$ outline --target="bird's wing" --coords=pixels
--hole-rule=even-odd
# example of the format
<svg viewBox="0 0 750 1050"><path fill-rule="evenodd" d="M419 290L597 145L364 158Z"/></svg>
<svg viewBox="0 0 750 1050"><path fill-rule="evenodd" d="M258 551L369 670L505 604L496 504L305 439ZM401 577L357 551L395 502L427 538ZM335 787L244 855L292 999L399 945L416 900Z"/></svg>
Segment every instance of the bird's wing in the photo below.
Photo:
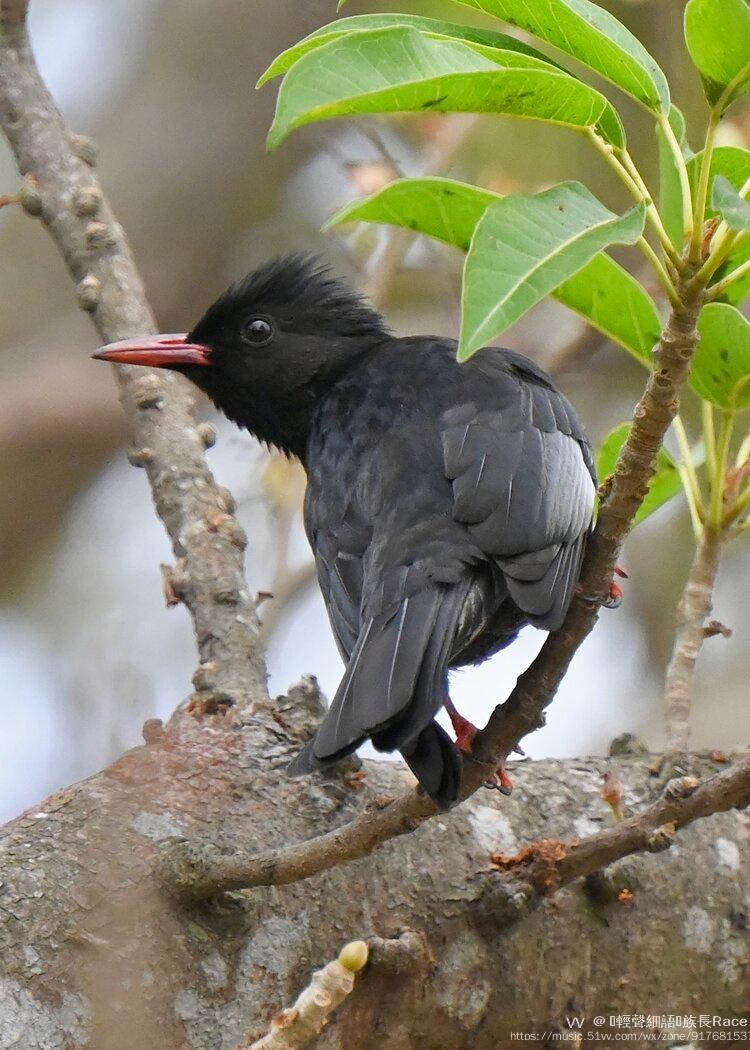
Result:
<svg viewBox="0 0 750 1050"><path fill-rule="evenodd" d="M465 528L450 518L450 486L443 473L441 454L432 430L427 439L421 426L392 432L373 443L371 451L359 459L355 479L338 474L335 482L318 477L313 466L305 509L305 519L329 616L348 666L316 736L290 765L290 773L304 773L343 756L370 736L376 748L389 751L399 749L432 797L444 806L455 800L461 768L455 748L443 731L431 724L445 697L445 676L453 638L472 580L466 566L476 548L466 539ZM425 470L425 445L429 446L430 463Z"/></svg>
<svg viewBox="0 0 750 1050"><path fill-rule="evenodd" d="M356 645L360 630L360 611L363 583L363 556L370 541L371 531L363 521L350 492L343 506L334 506L320 497L318 488L311 484L306 491L304 514L306 530L314 555L319 584L337 645L344 661L348 661Z"/></svg>
<svg viewBox="0 0 750 1050"><path fill-rule="evenodd" d="M502 357L487 355L481 366L491 384L494 406L467 402L451 409L443 415L441 431L445 472L453 487L453 519L464 524L476 545L503 570L512 599L536 626L555 631L562 624L578 575L584 544L592 519L595 491L595 475L590 447L572 407L543 374L507 352Z"/></svg>

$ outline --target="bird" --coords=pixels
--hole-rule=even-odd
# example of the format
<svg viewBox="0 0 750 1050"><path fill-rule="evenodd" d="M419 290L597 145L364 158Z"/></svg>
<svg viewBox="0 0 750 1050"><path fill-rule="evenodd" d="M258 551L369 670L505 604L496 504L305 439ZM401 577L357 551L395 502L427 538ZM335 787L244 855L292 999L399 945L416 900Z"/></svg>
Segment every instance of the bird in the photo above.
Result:
<svg viewBox="0 0 750 1050"><path fill-rule="evenodd" d="M346 669L317 732L288 766L292 776L325 769L369 740L379 752L399 751L422 788L442 810L461 798L462 752L469 752L476 727L456 711L448 692L448 671L484 661L512 643L526 625L553 632L561 627L576 586L593 515L597 480L591 446L578 415L547 373L529 358L509 349L486 347L459 363L455 339L434 335L396 336L370 304L314 256L299 254L272 259L225 291L187 334L151 336L109 344L92 355L100 360L175 370L193 381L226 417L270 447L301 461L307 476L303 517L332 631ZM435 719L444 706L450 715L456 741ZM507 792L511 783L501 767L496 785Z"/></svg>

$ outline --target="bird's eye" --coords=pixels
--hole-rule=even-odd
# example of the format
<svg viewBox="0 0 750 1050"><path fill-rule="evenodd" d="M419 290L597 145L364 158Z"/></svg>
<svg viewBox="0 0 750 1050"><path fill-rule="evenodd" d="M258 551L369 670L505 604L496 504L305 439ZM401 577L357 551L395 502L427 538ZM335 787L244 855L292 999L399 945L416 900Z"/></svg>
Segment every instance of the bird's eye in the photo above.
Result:
<svg viewBox="0 0 750 1050"><path fill-rule="evenodd" d="M243 328L242 333L243 339L248 343L255 346L262 346L268 344L273 337L274 333L272 325L266 318L256 317L248 321Z"/></svg>

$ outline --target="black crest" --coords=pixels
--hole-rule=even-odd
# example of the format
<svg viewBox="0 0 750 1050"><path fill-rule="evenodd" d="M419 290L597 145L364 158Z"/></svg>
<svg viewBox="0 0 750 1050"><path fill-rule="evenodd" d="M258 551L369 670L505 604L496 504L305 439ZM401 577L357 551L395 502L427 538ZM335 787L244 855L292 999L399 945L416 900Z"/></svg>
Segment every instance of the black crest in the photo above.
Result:
<svg viewBox="0 0 750 1050"><path fill-rule="evenodd" d="M224 326L241 312L268 314L284 327L300 334L318 334L322 331L340 336L365 337L382 337L390 334L380 315L343 281L335 277L317 257L309 254L294 254L273 259L233 285L211 305L191 334L191 338L200 341Z"/></svg>

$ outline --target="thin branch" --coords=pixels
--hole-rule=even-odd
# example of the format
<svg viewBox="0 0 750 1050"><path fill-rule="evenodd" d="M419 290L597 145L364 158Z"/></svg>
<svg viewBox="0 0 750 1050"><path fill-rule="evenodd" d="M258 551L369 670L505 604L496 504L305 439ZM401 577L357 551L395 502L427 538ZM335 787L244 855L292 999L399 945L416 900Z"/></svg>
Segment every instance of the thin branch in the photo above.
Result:
<svg viewBox="0 0 750 1050"><path fill-rule="evenodd" d="M185 381L172 374L125 367L117 368L117 383L136 446L131 460L145 467L158 513L169 534L179 566L177 595L187 606L193 619L201 663L212 665L212 694L229 701L249 699L266 690L256 614L245 585L243 550L247 539L233 516L232 496L216 484L205 462L203 443L192 416L192 396ZM96 154L92 142L70 132L38 73L26 28L27 0L2 0L0 7L0 122L28 188L21 202L28 213L39 216L60 249L76 285L80 306L88 312L103 340L111 341L157 330L124 233L112 214L95 175Z"/></svg>
<svg viewBox="0 0 750 1050"><path fill-rule="evenodd" d="M558 348L550 358L544 362L545 370L552 376L558 376L581 367L586 361L601 350L607 343L606 337L597 329L591 325L581 321L577 331L573 334L567 342Z"/></svg>
<svg viewBox="0 0 750 1050"><path fill-rule="evenodd" d="M295 568L285 567L272 586L272 590L268 608L262 611L260 639L265 648L274 635L283 616L298 598L305 594L317 579L315 563L310 560Z"/></svg>
<svg viewBox="0 0 750 1050"><path fill-rule="evenodd" d="M355 974L365 966L369 955L369 947L365 941L354 941L346 945L339 954L338 958L314 973L309 984L298 997L292 1007L284 1010L272 1020L270 1030L265 1036L251 1042L252 1036L238 1044L235 1050L299 1050L311 1044L321 1032L333 1012L353 990L355 985Z"/></svg>
<svg viewBox="0 0 750 1050"><path fill-rule="evenodd" d="M629 855L646 852L657 852L670 847L676 831L699 819L732 809L742 809L750 805L750 755L739 759L728 769L701 783L693 777L678 778L669 782L659 800L639 813L589 837L566 844L556 840L537 843L513 857L494 855L493 860L496 867L506 875L523 879L544 895L552 892L576 878L591 874Z"/></svg>
<svg viewBox="0 0 750 1050"><path fill-rule="evenodd" d="M679 394L687 379L691 360L698 338L696 324L703 300L702 290L693 284L689 267L677 282L682 305L673 308L656 350L654 368L649 375L644 393L634 412L633 423L611 480L602 494L598 521L588 545L580 579L581 595L606 598L623 541L632 527L635 515L645 496L654 468L656 454L679 407ZM553 698L577 650L592 629L598 617L598 606L587 599L575 597L561 630L550 635L533 663L521 676L506 703L495 709L485 729L474 741L475 755L486 761L506 758L521 737L543 724L543 711Z"/></svg>
<svg viewBox="0 0 750 1050"><path fill-rule="evenodd" d="M704 626L712 611L712 600L719 564L723 534L710 523L704 528L697 544L693 561L686 585L677 608L677 630L672 654L666 674L664 700L668 749L684 752L689 747L690 729L689 725L694 669L699 652L706 636Z"/></svg>
<svg viewBox="0 0 750 1050"><path fill-rule="evenodd" d="M495 865L547 892L636 852L652 852L670 845L673 832L700 818L735 808L745 808L750 802L750 756L738 759L730 768L701 783L691 777L675 779L668 784L663 797L642 811L595 835L566 844L561 842L535 844L514 857L495 858ZM290 884L350 861L369 855L383 841L380 817L385 817L391 832L388 838L409 832L435 811L428 797L414 793L398 799L381 811L367 813L349 825L302 843L284 847L261 856L216 854L200 872L195 860L194 848L184 844L180 853L182 881L178 888L182 898L190 902L210 897L226 890ZM176 891L173 878L175 854L169 855L168 890ZM193 850L191 871L188 867L188 851Z"/></svg>
<svg viewBox="0 0 750 1050"><path fill-rule="evenodd" d="M385 246L377 261L377 265L365 286L364 292L376 308L383 306L389 300L400 271L406 253L416 235L410 230L395 228L388 231ZM449 170L476 126L479 117L473 115L458 115L443 122L443 132L440 138L426 154L422 176L438 176Z"/></svg>

